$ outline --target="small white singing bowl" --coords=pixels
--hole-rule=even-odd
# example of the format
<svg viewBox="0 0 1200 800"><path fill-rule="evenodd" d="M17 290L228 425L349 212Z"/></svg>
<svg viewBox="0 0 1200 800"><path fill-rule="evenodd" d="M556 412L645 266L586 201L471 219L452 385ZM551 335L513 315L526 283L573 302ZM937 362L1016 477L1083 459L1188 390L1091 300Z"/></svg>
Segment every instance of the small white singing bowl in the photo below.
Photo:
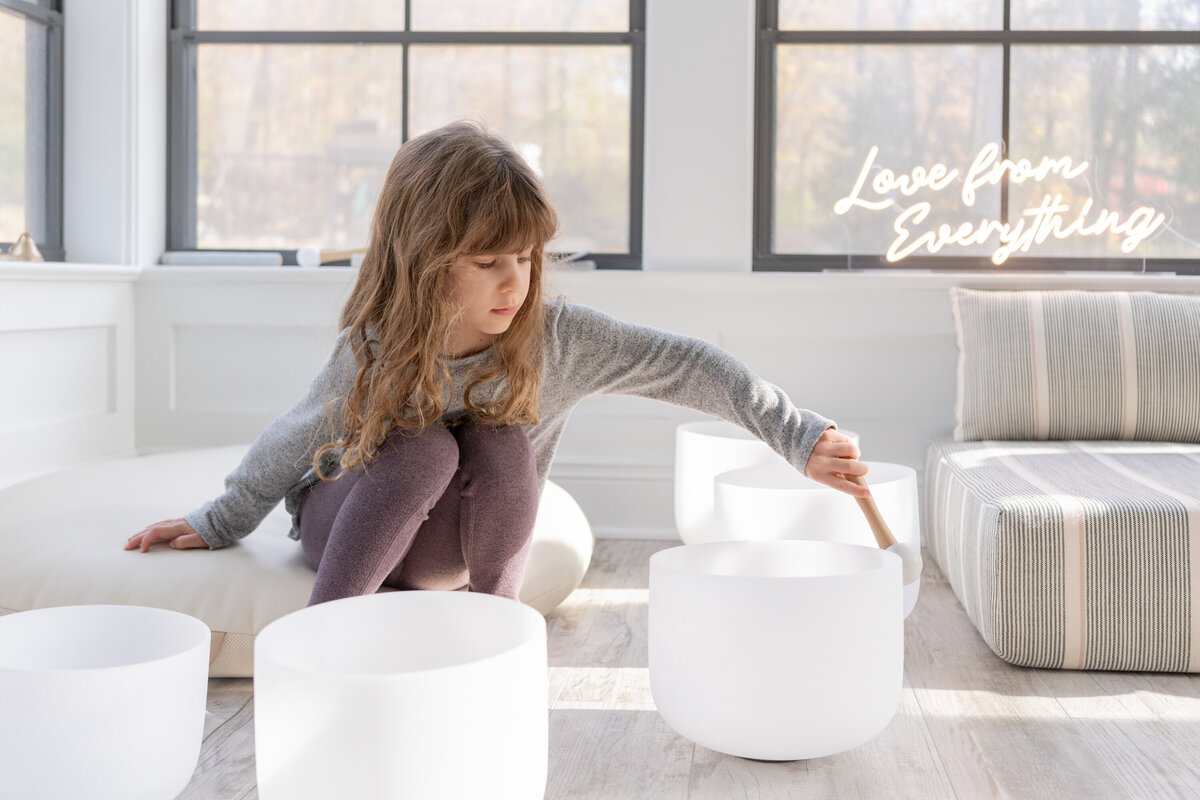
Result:
<svg viewBox="0 0 1200 800"><path fill-rule="evenodd" d="M876 541L868 522L852 496L807 478L789 465L763 465L733 470L716 475L713 480L713 518L721 540L809 539L871 545ZM864 462L869 470L866 478L880 512L898 542L906 543L919 552L921 545L918 487L915 470L905 465L883 462ZM915 606L921 588L918 580L904 587L904 616L908 616Z"/></svg>
<svg viewBox="0 0 1200 800"><path fill-rule="evenodd" d="M256 760L259 796L264 800L326 800L337 797L490 798L542 798L545 792L548 762L548 676L545 619L535 610L516 601L481 593L445 591L406 591L340 599L308 607L275 620L261 631L255 643L254 686Z"/></svg>
<svg viewBox="0 0 1200 800"><path fill-rule="evenodd" d="M172 800L191 780L199 757L204 730L211 631L203 621L178 612L149 607L118 605L82 605L38 609L0 617L0 796L26 799L85 798L92 800Z"/></svg>
<svg viewBox="0 0 1200 800"><path fill-rule="evenodd" d="M765 443L743 428L725 420L708 420L681 424L676 429L674 480L674 505L676 526L683 542L689 544L725 539L713 516L713 480L717 475L735 469L760 465L787 465L786 461ZM858 445L859 437L854 431L841 430Z"/></svg>
<svg viewBox="0 0 1200 800"><path fill-rule="evenodd" d="M658 552L650 558L649 619L649 671L653 700L666 722L680 734L709 749L746 758L777 761L816 758L855 748L885 730L900 702L903 668L903 631L900 557L877 548L829 542L789 540L764 542L719 542L677 547Z"/></svg>

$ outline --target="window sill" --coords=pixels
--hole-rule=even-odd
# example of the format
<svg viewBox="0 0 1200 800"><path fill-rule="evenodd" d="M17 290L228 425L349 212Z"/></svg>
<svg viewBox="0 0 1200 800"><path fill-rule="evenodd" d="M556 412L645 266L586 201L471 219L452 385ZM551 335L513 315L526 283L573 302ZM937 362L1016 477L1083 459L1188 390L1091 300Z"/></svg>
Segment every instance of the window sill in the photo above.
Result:
<svg viewBox="0 0 1200 800"><path fill-rule="evenodd" d="M0 281L134 281L144 272L140 267L120 265L49 262L33 262L0 260Z"/></svg>
<svg viewBox="0 0 1200 800"><path fill-rule="evenodd" d="M763 289L789 289L804 288L826 291L862 289L929 291L957 286L999 290L1054 289L1200 291L1200 275L1176 275L1169 273L1078 272L969 272L871 271L821 272L765 272L696 270L601 270L587 271L557 270L548 275L547 284L551 293L572 288L657 288L678 290L682 287L738 290L750 285ZM358 269L346 267L301 268L297 267L138 267L117 265L41 262L0 262L0 281L144 281L154 283L180 282L218 284L273 283L350 285L358 275Z"/></svg>
<svg viewBox="0 0 1200 800"><path fill-rule="evenodd" d="M1144 291L1200 291L1200 276L1162 273L1084 272L934 272L877 270L814 272L747 272L662 270L658 271L602 271L555 274L550 279L550 283L564 287L608 287L673 288L678 291L701 287L734 291L751 286L759 289L836 291L840 290L925 291L947 289L954 286L1000 290L1066 289Z"/></svg>
<svg viewBox="0 0 1200 800"><path fill-rule="evenodd" d="M343 284L352 282L358 273L358 269L347 267L331 267L305 268L294 266L255 267L249 266L232 267L226 266L156 266L144 269L139 279L152 282L171 282L175 281L221 283L254 283L275 282L324 283Z"/></svg>

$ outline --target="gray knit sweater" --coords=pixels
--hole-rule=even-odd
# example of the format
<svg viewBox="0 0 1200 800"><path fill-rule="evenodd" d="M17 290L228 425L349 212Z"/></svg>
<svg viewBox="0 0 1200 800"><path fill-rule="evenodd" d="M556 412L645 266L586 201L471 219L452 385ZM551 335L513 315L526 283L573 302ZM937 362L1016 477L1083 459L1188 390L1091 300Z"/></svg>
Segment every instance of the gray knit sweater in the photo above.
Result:
<svg viewBox="0 0 1200 800"><path fill-rule="evenodd" d="M590 307L570 303L562 296L546 304L542 380L539 390L538 422L525 428L533 448L539 481L543 486L560 437L573 408L587 396L600 393L634 395L667 401L728 420L750 431L802 472L816 440L834 423L810 411L796 408L781 389L759 377L735 356L705 341L621 321ZM312 457L319 446L340 436L340 403L353 384L357 368L351 347L344 347L350 329L340 334L332 353L297 404L269 424L225 482L226 492L184 517L212 549L224 547L252 532L282 498L294 521L289 537L299 539L296 510L306 489L319 481L312 469ZM465 414L462 392L468 370L486 363L494 355L491 349L447 362L455 392L442 420L449 420ZM503 381L476 389L478 404L502 388ZM327 452L330 462L324 472L332 472L337 460L336 452Z"/></svg>

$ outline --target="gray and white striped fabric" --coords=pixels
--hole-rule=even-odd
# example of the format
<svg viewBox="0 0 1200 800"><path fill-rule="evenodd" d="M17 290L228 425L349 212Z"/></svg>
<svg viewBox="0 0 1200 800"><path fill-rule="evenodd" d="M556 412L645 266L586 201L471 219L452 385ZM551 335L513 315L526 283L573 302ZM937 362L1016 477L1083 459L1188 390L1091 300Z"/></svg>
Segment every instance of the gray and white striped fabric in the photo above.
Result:
<svg viewBox="0 0 1200 800"><path fill-rule="evenodd" d="M955 439L961 441L988 439L1041 440L1088 439L1200 442L1200 296L1146 292L1029 291L978 291L955 287L951 295L959 352Z"/></svg>
<svg viewBox="0 0 1200 800"><path fill-rule="evenodd" d="M926 545L984 640L1001 659L1021 666L1071 669L1200 672L1200 445L1156 442L1094 441L1025 442L1011 441L954 442L947 438L932 443L928 450L923 495Z"/></svg>

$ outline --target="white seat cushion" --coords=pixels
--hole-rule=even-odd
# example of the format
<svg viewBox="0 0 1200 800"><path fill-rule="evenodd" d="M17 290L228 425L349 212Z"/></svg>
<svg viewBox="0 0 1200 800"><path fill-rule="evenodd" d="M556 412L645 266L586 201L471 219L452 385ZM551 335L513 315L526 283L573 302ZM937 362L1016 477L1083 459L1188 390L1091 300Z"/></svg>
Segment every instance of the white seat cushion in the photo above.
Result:
<svg viewBox="0 0 1200 800"><path fill-rule="evenodd" d="M35 479L0 490L0 614L57 606L92 604L145 605L184 612L202 620L217 634L225 634L209 673L213 677L244 677L253 674L253 637L271 621L306 606L315 579L298 542L287 537L291 522L281 503L251 535L226 548L175 550L159 543L146 553L123 549L127 539L152 522L179 517L223 491L223 479L241 459L247 446L236 446L94 462ZM534 540L519 599L546 615L579 585L590 562L594 538L581 508L563 488L547 481L533 534Z"/></svg>

